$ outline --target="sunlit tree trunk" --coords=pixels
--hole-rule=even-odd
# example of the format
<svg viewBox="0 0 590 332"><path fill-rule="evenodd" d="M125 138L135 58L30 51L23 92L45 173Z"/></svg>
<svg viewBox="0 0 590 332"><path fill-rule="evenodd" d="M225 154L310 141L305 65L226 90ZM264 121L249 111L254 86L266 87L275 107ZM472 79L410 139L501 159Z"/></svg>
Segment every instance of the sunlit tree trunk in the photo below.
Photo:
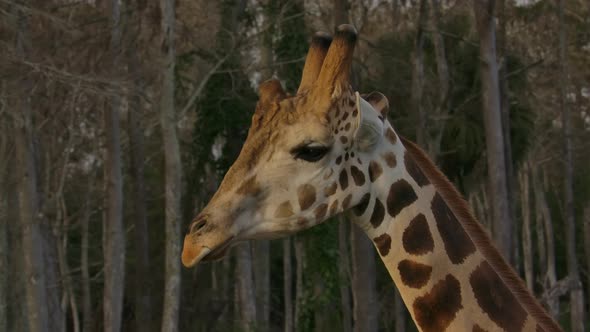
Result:
<svg viewBox="0 0 590 332"><path fill-rule="evenodd" d="M105 271L103 301L104 331L115 332L120 331L122 322L125 263L125 232L123 224L123 207L122 174L120 128L120 118L121 99L119 95L111 98L111 104L106 107L104 120L106 141L105 158L105 181L106 211L104 223L103 240L104 267ZM111 7L111 49L114 66L119 65L119 57L121 38L120 16L120 0L112 0Z"/></svg>
<svg viewBox="0 0 590 332"><path fill-rule="evenodd" d="M584 331L584 301L582 285L580 281L578 263L576 252L576 235L573 186L573 166L571 116L567 100L568 71L567 64L567 39L564 12L565 0L559 0L558 12L559 22L559 65L560 69L559 78L559 87L563 141L564 157L563 161L564 169L564 212L566 243L568 275L573 286L570 290L570 315L571 327L573 332L580 332Z"/></svg>
<svg viewBox="0 0 590 332"><path fill-rule="evenodd" d="M473 1L476 23L480 44L480 69L482 92L482 96L486 142L486 150L488 170L488 178L490 185L492 220L492 234L497 247L505 258L511 262L513 244L512 233L513 226L510 216L510 206L508 202L508 190L506 176L506 164L502 123L498 74L498 68L496 60L496 40L495 33L494 0Z"/></svg>
<svg viewBox="0 0 590 332"><path fill-rule="evenodd" d="M352 248L352 282L354 329L355 332L376 332L378 329L378 322L379 304L377 300L376 283L375 248L374 250L369 239L359 227L354 224L351 228Z"/></svg>
<svg viewBox="0 0 590 332"><path fill-rule="evenodd" d="M178 330L181 282L180 266L181 240L180 235L181 217L182 169L179 144L177 135L175 105L174 99L175 91L175 48L174 44L175 30L175 0L160 0L162 41L161 45L161 77L160 116L165 164L165 232L166 238L165 273L165 283L161 332L173 332Z"/></svg>

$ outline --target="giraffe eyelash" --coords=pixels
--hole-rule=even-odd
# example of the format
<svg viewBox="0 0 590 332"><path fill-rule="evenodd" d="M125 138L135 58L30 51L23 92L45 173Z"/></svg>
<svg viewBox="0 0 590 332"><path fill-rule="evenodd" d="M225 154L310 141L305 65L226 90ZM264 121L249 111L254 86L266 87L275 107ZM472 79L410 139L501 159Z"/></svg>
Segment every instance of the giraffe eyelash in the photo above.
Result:
<svg viewBox="0 0 590 332"><path fill-rule="evenodd" d="M308 162L316 162L320 160L329 152L330 148L322 145L317 145L313 143L308 144L304 144L294 148L290 152L294 159L300 159L304 160Z"/></svg>

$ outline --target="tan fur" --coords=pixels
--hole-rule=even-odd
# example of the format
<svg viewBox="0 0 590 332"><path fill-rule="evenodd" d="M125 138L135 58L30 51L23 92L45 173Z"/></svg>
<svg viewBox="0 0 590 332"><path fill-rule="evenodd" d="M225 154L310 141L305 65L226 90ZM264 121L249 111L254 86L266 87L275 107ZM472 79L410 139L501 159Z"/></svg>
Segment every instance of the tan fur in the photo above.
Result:
<svg viewBox="0 0 590 332"><path fill-rule="evenodd" d="M316 81L332 40L331 36L326 33L318 32L313 37L306 59L299 88L298 89L298 94L309 89Z"/></svg>
<svg viewBox="0 0 590 332"><path fill-rule="evenodd" d="M414 159L422 171L432 183L456 216L476 246L492 267L498 274L510 290L518 299L528 313L536 319L543 329L548 332L557 331L562 331L555 321L551 318L532 295L528 291L521 280L503 258L491 242L488 235L481 225L472 214L469 206L452 184L440 170L436 167L425 153L420 148L410 141L400 136L402 142L404 146Z"/></svg>

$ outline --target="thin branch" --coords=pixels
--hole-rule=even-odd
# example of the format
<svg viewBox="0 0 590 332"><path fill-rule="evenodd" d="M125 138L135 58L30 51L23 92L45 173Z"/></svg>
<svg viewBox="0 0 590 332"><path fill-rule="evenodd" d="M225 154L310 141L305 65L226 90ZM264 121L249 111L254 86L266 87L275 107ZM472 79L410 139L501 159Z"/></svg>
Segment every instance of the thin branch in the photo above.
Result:
<svg viewBox="0 0 590 332"><path fill-rule="evenodd" d="M206 85L211 77L212 77L228 58L232 52L227 52L225 56L218 60L216 64L211 68L203 78L199 84L194 90L191 94L187 102L180 112L178 118L182 119L184 116L200 96Z"/></svg>

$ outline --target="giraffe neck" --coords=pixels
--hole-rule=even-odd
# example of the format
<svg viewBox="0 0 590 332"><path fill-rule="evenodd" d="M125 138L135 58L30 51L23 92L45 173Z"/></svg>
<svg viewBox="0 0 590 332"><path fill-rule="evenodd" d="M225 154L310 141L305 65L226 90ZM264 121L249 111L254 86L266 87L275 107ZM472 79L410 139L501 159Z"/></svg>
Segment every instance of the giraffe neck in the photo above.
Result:
<svg viewBox="0 0 590 332"><path fill-rule="evenodd" d="M491 243L486 233L472 216L466 203L450 183L418 147L403 139L398 139L390 126L385 135L392 144L377 153L379 157L369 163L369 172L373 191L362 198L360 204L353 209L352 218L372 240L397 287L413 319L421 331L557 331L561 330L539 305Z"/></svg>

